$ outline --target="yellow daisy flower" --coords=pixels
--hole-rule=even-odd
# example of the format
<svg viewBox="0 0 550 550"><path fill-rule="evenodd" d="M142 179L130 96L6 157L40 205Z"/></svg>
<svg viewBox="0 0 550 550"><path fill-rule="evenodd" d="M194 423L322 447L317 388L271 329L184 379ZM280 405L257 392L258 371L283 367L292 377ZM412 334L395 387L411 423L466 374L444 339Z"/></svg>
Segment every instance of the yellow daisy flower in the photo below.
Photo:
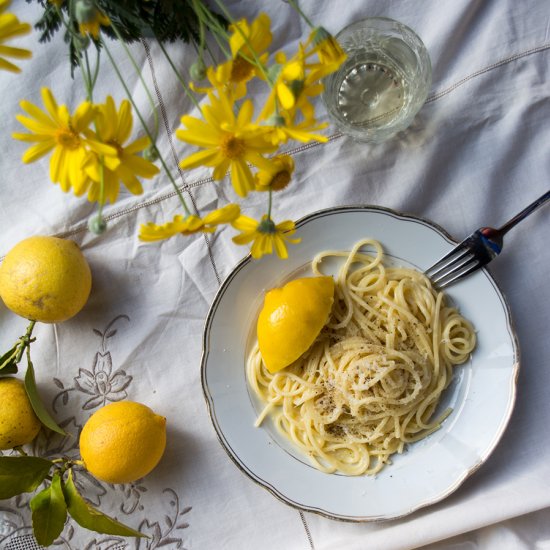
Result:
<svg viewBox="0 0 550 550"><path fill-rule="evenodd" d="M274 249L280 259L284 259L288 258L288 252L286 247L286 243L290 243L295 244L300 242L301 238L293 239L290 238L296 230L294 222L289 220L276 224L265 214L260 222L246 216L242 215L232 223L233 227L242 233L236 236L232 239L235 244L247 244L252 242L251 251L251 255L254 259L258 259L267 254L272 254Z"/></svg>
<svg viewBox="0 0 550 550"><path fill-rule="evenodd" d="M236 204L229 204L210 213L203 218L193 215L185 217L178 215L174 216L173 221L161 225L157 225L151 222L141 225L139 236L140 240L149 242L166 239L178 234L188 235L199 232L209 233L214 232L217 226L221 224L230 223L236 220L240 214L240 207Z"/></svg>
<svg viewBox="0 0 550 550"><path fill-rule="evenodd" d="M261 170L255 174L256 191L268 191L270 190L277 191L285 189L290 182L295 166L293 158L288 155L279 155L281 156L276 156L271 159L271 167L268 169Z"/></svg>
<svg viewBox="0 0 550 550"><path fill-rule="evenodd" d="M41 91L43 101L46 111L25 100L20 102L20 106L30 116L16 115L17 120L32 133L13 133L11 137L24 141L34 143L25 153L22 159L24 163L31 163L51 152L50 167L50 179L55 183L59 183L62 190L67 193L72 187L76 195L83 194L89 183L89 179L82 167L89 148L99 154L116 156L116 152L112 147L98 142L89 127L95 114L93 105L87 101L80 104L72 116L65 105L59 106L50 90L44 87Z"/></svg>
<svg viewBox="0 0 550 550"><path fill-rule="evenodd" d="M254 179L248 163L260 168L269 166L269 161L261 155L274 151L277 147L265 139L266 131L261 127L252 123L253 105L250 100L245 100L236 116L233 109L234 101L222 94L218 97L209 91L210 104L202 107L203 120L187 115L182 117L181 122L187 129L177 129L176 134L179 139L204 149L191 155L180 162L180 168L194 168L202 165L214 168L212 178L220 181L230 169L232 185L239 196L244 197L254 189Z"/></svg>
<svg viewBox="0 0 550 550"><path fill-rule="evenodd" d="M306 143L314 140L323 143L328 142L328 137L317 132L327 127L329 123L319 123L313 118L304 119L299 122L295 122L296 114L296 109L289 112L285 112L276 119L277 124L266 126L267 138L274 144L280 144L285 143L289 140L294 140Z"/></svg>
<svg viewBox="0 0 550 550"><path fill-rule="evenodd" d="M242 19L234 24L230 25L229 29L232 33L229 39L229 44L233 58L235 58L240 54L249 57L253 57L253 53L258 55L266 51L270 45L272 40L272 34L270 28L271 23L268 15L264 13L260 13L258 17L249 25L246 19Z"/></svg>
<svg viewBox="0 0 550 550"><path fill-rule="evenodd" d="M306 47L311 44L313 47L309 54L317 53L320 63L326 67L329 72L333 72L338 69L340 65L344 62L347 56L335 38L327 30L322 27L316 27L311 32Z"/></svg>
<svg viewBox="0 0 550 550"><path fill-rule="evenodd" d="M277 101L282 108L288 110L293 108L295 104L297 96L301 93L306 73L305 58L297 56L287 60L286 55L282 52L276 53L276 62L281 66L260 118L264 118L266 112L270 114L275 111L275 101Z"/></svg>
<svg viewBox="0 0 550 550"><path fill-rule="evenodd" d="M244 97L247 91L246 84L255 76L263 79L263 74L257 64L253 62L255 55L261 64L266 64L269 55L265 52L270 45L272 38L270 27L270 20L268 16L262 13L249 26L248 22L244 19L230 26L231 34L229 38L232 59L215 67L209 67L206 72L206 76L211 84L211 88L201 88L191 83L191 89L200 93L206 93L212 89L221 90L236 100Z"/></svg>
<svg viewBox="0 0 550 550"><path fill-rule="evenodd" d="M336 40L326 31L320 27L313 30L305 45L299 44L298 51L289 60L283 52L279 52L274 56L279 68L273 86L258 120L264 120L270 117L274 112L297 110L301 111L305 119L314 119L314 108L309 99L319 95L323 90L323 86L320 80L337 69L346 57ZM308 59L316 53L320 61L312 61Z"/></svg>
<svg viewBox="0 0 550 550"><path fill-rule="evenodd" d="M96 135L98 140L112 147L115 152L114 156L103 156L103 170L104 192L103 202L108 200L112 203L116 201L121 183L134 195L141 194L143 189L138 177L150 179L159 173L159 168L138 154L148 147L150 143L149 137L144 136L135 140L127 145L124 145L131 135L133 124L131 105L128 100L123 100L118 111L112 97L108 96L105 104L96 106ZM88 190L88 198L91 202L100 200L101 164L99 155L94 152L89 152L83 166L92 183Z"/></svg>
<svg viewBox="0 0 550 550"><path fill-rule="evenodd" d="M31 25L27 23L21 23L16 15L9 13L4 13L11 3L11 0L0 0L0 69L18 73L21 69L3 57L11 57L17 59L26 59L31 57L32 53L26 49L13 47L4 45L6 41L15 37L27 34L31 31Z"/></svg>
<svg viewBox="0 0 550 550"><path fill-rule="evenodd" d="M307 56L304 47L300 43L298 52L288 60L283 52L278 52L275 57L279 70L276 77L269 95L259 116L259 120L265 120L276 112L280 114L284 111L301 110L305 118L314 118L314 108L309 99L318 95L323 91L323 85L318 81L323 75L319 72L320 63L307 64Z"/></svg>

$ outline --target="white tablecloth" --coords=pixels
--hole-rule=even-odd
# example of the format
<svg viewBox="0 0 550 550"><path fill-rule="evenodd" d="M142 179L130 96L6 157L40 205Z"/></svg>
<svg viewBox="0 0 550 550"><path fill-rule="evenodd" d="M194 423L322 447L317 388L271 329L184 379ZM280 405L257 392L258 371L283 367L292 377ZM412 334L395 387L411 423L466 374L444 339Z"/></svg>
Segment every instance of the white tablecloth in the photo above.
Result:
<svg viewBox="0 0 550 550"><path fill-rule="evenodd" d="M105 208L110 229L98 237L87 231L87 220L95 207L50 184L47 159L28 166L20 162L25 146L9 136L21 128L15 119L21 98L40 105L40 86L49 86L58 100L73 107L85 98L81 83L70 79L65 49L59 36L49 45L39 45L35 33L16 42L33 50L33 60L20 62L23 74L0 73L2 132L0 136L0 258L20 239L35 234L64 235L80 244L93 269L93 291L84 311L64 325L37 325L33 354L39 387L50 410L75 435L91 413L108 400L123 397L145 403L168 419L168 447L159 467L139 483L116 487L86 479L86 496L107 513L153 536L142 542L85 531L69 520L56 547L62 549L182 548L193 549L286 549L291 550L449 548L517 549L550 548L550 436L548 301L550 207L539 211L507 236L503 255L493 262L490 270L510 304L522 353L516 407L504 436L489 460L447 499L398 520L364 524L338 522L288 507L242 474L221 448L209 418L199 379L204 320L219 285L247 250L230 243L235 230L224 228L208 241L202 236L182 237L156 244L140 243L136 236L140 223L166 221L179 211L179 203L165 175L144 183L145 193L136 197L123 191L117 204ZM305 0L300 6L313 20L335 33L346 24L366 16L388 16L409 25L423 38L433 62L433 83L429 98L409 130L384 144L369 147L327 130L335 138L324 144L293 149L296 182L276 198L274 218L298 218L316 210L337 205L368 204L393 208L433 220L459 239L480 225L499 225L548 189L550 180L548 129L550 117L550 9L547 0L403 0L395 3L384 0ZM173 169L172 145L178 159L192 150L172 136L182 114L191 108L155 43L150 42L150 60L141 43L132 47L149 85L157 83L166 111L159 143ZM253 17L263 10L273 19L274 47L292 50L308 31L286 2L275 0L257 2L229 2L233 15ZM30 537L30 514L26 498L0 502L0 549L35 548ZM178 183L199 209L209 210L236 200L228 183L214 184L204 168L184 173ZM0 305L1 342L4 348L24 332L26 323ZM125 97L107 60L95 96ZM120 64L139 106L148 113L146 97L129 63ZM76 438L62 444L52 438L38 442L42 447L76 456ZM11 8L22 19L33 23L38 13L35 5L16 0ZM168 47L180 67L187 67L194 59L192 47ZM263 212L263 196L247 199L243 211L256 218ZM101 371L108 380L102 387L97 381Z"/></svg>

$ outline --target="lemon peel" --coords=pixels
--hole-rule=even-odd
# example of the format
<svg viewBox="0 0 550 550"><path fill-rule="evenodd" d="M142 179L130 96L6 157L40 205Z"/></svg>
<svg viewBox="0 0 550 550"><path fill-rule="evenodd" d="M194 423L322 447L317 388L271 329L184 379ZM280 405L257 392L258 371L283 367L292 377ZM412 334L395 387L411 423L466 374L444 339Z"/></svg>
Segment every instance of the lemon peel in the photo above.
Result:
<svg viewBox="0 0 550 550"><path fill-rule="evenodd" d="M288 366L300 357L313 343L328 319L334 299L334 280L328 276L322 277L309 277L292 280L282 287L269 290L265 295L264 304L259 316L257 324L257 333L259 349L266 367L272 374Z"/></svg>
<svg viewBox="0 0 550 550"><path fill-rule="evenodd" d="M74 241L48 236L34 236L18 242L8 253L0 266L0 296L9 309L24 318L45 323L56 323L64 321L76 315L87 302L91 288L91 273L88 263L77 245Z"/></svg>
<svg viewBox="0 0 550 550"><path fill-rule="evenodd" d="M147 406L133 401L121 401L108 404L94 413L84 425L79 439L81 457L87 470L98 479L110 483L130 483L145 476L156 467L164 452L166 444L166 418L156 414Z"/></svg>
<svg viewBox="0 0 550 550"><path fill-rule="evenodd" d="M30 443L37 435L41 427L41 423L34 412L22 381L16 378L10 377L2 377L0 381L0 450L7 450Z"/></svg>

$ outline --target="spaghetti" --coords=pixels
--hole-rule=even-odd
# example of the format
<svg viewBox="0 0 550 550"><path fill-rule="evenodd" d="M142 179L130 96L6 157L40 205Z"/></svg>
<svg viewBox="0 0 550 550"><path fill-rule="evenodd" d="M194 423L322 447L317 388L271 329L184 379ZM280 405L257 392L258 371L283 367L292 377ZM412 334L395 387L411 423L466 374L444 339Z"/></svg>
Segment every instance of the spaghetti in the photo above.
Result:
<svg viewBox="0 0 550 550"><path fill-rule="evenodd" d="M406 444L420 440L437 429L451 410L434 415L443 392L451 382L453 366L466 362L475 346L476 340L473 327L454 307L447 305L443 294L435 290L423 274L413 269L383 265L383 249L377 241L366 239L357 243L351 251L324 251L313 259L312 268L315 275L321 275L320 264L327 257L345 258L336 279L335 301L329 320L309 350L290 366L273 375L264 367L257 344L252 351L247 364L247 377L251 386L265 406L257 420L259 426L269 414L279 430L307 455L314 466L325 473L337 471L349 475L375 474L390 462L391 455L403 452ZM366 247L373 248L375 253L362 252Z"/></svg>

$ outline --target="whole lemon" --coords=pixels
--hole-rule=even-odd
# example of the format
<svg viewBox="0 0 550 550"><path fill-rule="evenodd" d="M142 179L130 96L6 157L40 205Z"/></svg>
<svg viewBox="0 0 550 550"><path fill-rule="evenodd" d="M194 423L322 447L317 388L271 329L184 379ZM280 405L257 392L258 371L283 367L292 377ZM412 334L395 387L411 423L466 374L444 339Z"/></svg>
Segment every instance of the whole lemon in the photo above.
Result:
<svg viewBox="0 0 550 550"><path fill-rule="evenodd" d="M80 435L80 449L81 457L87 470L99 479L111 483L129 483L147 475L159 462L164 452L166 444L166 418L156 414L148 407L140 403L129 401L122 401L109 404L100 409L91 416L85 424Z"/></svg>
<svg viewBox="0 0 550 550"><path fill-rule="evenodd" d="M36 437L41 427L41 423L34 412L28 397L22 381L12 377L2 377L0 380L0 450L6 450L29 443Z"/></svg>
<svg viewBox="0 0 550 550"><path fill-rule="evenodd" d="M88 299L91 288L91 274L89 266L77 244L73 241L49 236L34 236L21 241L10 250L0 266L0 296L7 307L15 313L27 319L49 323L58 323L68 319L80 311Z"/></svg>
<svg viewBox="0 0 550 550"><path fill-rule="evenodd" d="M274 373L288 366L302 355L311 346L323 327L326 323L330 314L334 298L334 290L335 286L332 277L325 276L295 279L289 282L282 287L273 289L266 293L263 307L258 318L257 327L258 344L264 364L270 372Z"/></svg>

